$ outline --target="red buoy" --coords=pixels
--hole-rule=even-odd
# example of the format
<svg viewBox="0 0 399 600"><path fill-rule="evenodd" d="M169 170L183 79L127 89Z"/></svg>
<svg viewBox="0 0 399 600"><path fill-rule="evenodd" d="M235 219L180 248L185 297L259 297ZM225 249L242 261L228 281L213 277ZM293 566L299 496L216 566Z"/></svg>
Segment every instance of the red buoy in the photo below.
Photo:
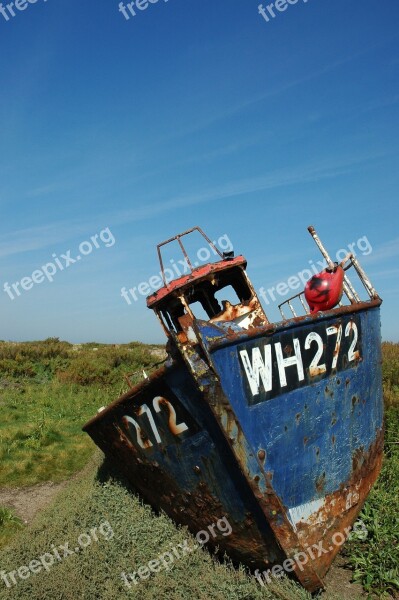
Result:
<svg viewBox="0 0 399 600"><path fill-rule="evenodd" d="M341 266L336 266L335 270L327 269L314 276L306 283L305 290L305 297L310 309L311 313L332 309L340 302L343 291L344 271Z"/></svg>

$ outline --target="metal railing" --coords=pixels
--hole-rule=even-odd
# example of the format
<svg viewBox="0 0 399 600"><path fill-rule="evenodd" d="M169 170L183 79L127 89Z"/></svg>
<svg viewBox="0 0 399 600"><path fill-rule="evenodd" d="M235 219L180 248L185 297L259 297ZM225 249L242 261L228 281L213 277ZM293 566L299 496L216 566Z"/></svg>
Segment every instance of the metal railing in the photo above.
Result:
<svg viewBox="0 0 399 600"><path fill-rule="evenodd" d="M356 258L351 252L340 263L345 272L343 284L343 292L350 304L355 304L362 301L354 286L346 273L352 266L366 291L370 300L379 299L379 296L365 272ZM303 308L306 314L311 314L306 302L304 291L299 292L278 305L281 315L284 320L287 318L282 307L288 308L291 312L293 317L302 316L297 314L294 304L295 300L299 301ZM308 229L325 260L327 261L327 267L333 271L338 264L333 262L328 252L322 243L313 226L309 226ZM341 300L337 306L344 306Z"/></svg>
<svg viewBox="0 0 399 600"><path fill-rule="evenodd" d="M167 282L165 277L164 268L161 252L161 247L166 245L174 241L178 242L182 251L184 257L189 268L193 271L195 267L194 268L192 264L184 246L181 240L181 238L194 232L195 231L199 232L204 238L214 251L223 260L224 257L222 253L208 237L200 227L196 226L180 234L178 234L169 239L164 241L157 245L157 250L160 264L161 268L161 273L163 281L165 286L167 286Z"/></svg>

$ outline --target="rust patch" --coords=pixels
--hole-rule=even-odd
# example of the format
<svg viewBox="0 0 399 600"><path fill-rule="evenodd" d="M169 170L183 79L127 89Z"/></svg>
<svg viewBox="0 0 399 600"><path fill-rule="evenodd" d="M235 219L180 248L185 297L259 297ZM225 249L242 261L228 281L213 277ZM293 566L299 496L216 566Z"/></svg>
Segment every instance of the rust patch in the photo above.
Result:
<svg viewBox="0 0 399 600"><path fill-rule="evenodd" d="M365 459L364 454L364 448L362 445L361 447L355 450L352 456L352 468L353 472L359 471L363 465Z"/></svg>
<svg viewBox="0 0 399 600"><path fill-rule="evenodd" d="M260 449L258 452L258 457L261 462L264 462L266 457L266 453L264 449Z"/></svg>
<svg viewBox="0 0 399 600"><path fill-rule="evenodd" d="M148 449L152 446L152 444L147 434L142 428L137 425L137 437L141 440L142 446L143 448ZM127 434L129 431L129 423L128 419L125 416L121 418L123 425L125 427ZM135 406L134 412L137 414L137 411Z"/></svg>
<svg viewBox="0 0 399 600"><path fill-rule="evenodd" d="M311 562L320 578L324 577L334 558L340 549L359 513L372 486L377 478L381 468L383 452L383 430L378 433L375 441L367 452L361 447L353 454L353 468L351 478L335 492L326 496L322 507L304 522L297 523L298 536L301 543L305 544L309 547L323 540L325 548L330 550Z"/></svg>
<svg viewBox="0 0 399 600"><path fill-rule="evenodd" d="M325 484L326 477L326 473L324 471L316 480L316 481L315 485L316 489L319 493L323 491Z"/></svg>
<svg viewBox="0 0 399 600"><path fill-rule="evenodd" d="M240 317L248 314L254 310L259 309L259 304L257 298L253 297L250 301L245 302L236 305L232 305L228 300L223 300L222 303L223 310L213 318L209 319L209 322L214 323L220 321L232 321ZM257 314L256 319L260 325L264 325L265 321ZM255 325L254 321L251 325Z"/></svg>
<svg viewBox="0 0 399 600"><path fill-rule="evenodd" d="M331 390L327 385L325 388L325 396L328 397L328 396L332 398L334 397L334 393L333 390Z"/></svg>

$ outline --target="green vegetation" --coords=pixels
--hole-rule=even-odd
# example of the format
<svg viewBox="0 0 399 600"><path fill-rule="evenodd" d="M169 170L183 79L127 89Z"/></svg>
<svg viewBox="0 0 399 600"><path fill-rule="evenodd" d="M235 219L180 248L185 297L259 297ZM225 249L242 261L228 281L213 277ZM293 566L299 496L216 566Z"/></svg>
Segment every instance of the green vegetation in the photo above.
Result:
<svg viewBox="0 0 399 600"><path fill-rule="evenodd" d="M384 342L382 346L383 359L382 368L384 395L385 404L386 408L393 407L397 409L399 408L399 344Z"/></svg>
<svg viewBox="0 0 399 600"><path fill-rule="evenodd" d="M360 516L368 530L368 535L365 541L354 540L345 546L344 551L349 563L354 569L354 579L360 582L366 591L378 594L379 598L388 597L399 593L399 344L383 343L383 380L386 409L385 456L382 470L379 479L369 495L364 508Z"/></svg>
<svg viewBox="0 0 399 600"><path fill-rule="evenodd" d="M0 547L7 544L14 536L16 532L22 527L22 522L12 511L5 507L0 506Z"/></svg>
<svg viewBox="0 0 399 600"><path fill-rule="evenodd" d="M82 468L95 453L97 463L63 492L54 505L45 510L31 527L26 528L6 509L0 509L0 546L9 545L0 552L0 567L9 572L47 552L52 544L74 543L78 536L107 519L116 533L112 540L101 540L82 551L83 557L72 556L54 565L48 573L33 575L9 589L0 580L0 598L19 599L113 599L122 596L147 599L168 598L179 600L188 597L202 599L255 600L262 598L293 600L310 599L309 595L293 582L282 580L262 588L242 570L233 569L230 564L215 561L207 551L199 551L176 562L172 569L151 575L150 579L128 589L119 576L122 571L131 572L158 556L161 551L184 541L190 535L163 515L156 515L128 491L126 484L100 469L101 482L97 476L100 457L88 436L81 432L82 423L128 388L122 376L144 369L149 372L152 364L160 360L159 349L134 343L116 348L92 343L76 347L53 339L42 342L15 344L0 343L0 486L30 485L38 482L63 480ZM354 571L354 578L369 592L380 598L398 595L399 580L399 345L384 343L383 348L383 377L386 408L386 438L383 470L360 515L369 532L366 540L355 539L345 545L343 552ZM134 383L142 379L139 373L131 378Z"/></svg>
<svg viewBox="0 0 399 600"><path fill-rule="evenodd" d="M97 535L99 542L94 541L78 555L69 555L60 562L56 561L48 572L33 574L24 581L17 576L17 584L9 588L0 580L0 600L7 600L78 600L114 600L118 598L130 598L140 600L185 600L189 598L201 600L311 600L311 595L289 580L274 582L263 588L242 569L236 570L228 562L222 563L214 559L207 550L197 550L176 560L170 570L163 569L128 589L121 577L122 572L131 573L168 550L187 540L191 548L196 542L186 529L178 527L164 515L156 515L134 495L130 493L126 482L113 479L101 468L101 483L96 478L101 459L99 452L96 457L97 463L89 474L72 483L57 499L56 503L41 514L32 527L22 532L10 547L0 552L0 568L8 573L51 551L52 544L58 547L68 542L70 549L74 549L79 536L107 520L115 534L111 539Z"/></svg>
<svg viewBox="0 0 399 600"><path fill-rule="evenodd" d="M84 466L94 451L94 446L89 437L81 431L82 424L94 415L101 406L108 404L128 388L123 376L129 373L139 372L130 379L134 383L142 379L142 368L150 372L152 365L159 360L159 348L133 343L117 347L92 344L76 346L53 339L44 341L18 344L0 343L0 486L24 486L50 480L55 482L64 480ZM158 356L153 355L158 350Z"/></svg>

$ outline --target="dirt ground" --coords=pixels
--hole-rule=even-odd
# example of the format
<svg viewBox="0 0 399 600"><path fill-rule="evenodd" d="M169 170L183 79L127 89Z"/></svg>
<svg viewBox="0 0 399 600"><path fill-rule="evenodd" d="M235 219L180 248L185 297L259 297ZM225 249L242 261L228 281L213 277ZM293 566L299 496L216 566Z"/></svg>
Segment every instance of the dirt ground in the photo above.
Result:
<svg viewBox="0 0 399 600"><path fill-rule="evenodd" d="M48 482L31 486L10 488L0 488L0 506L4 506L13 510L18 517L20 517L25 524L30 524L38 513L47 507L55 498L60 491L67 487L70 482L81 477L92 469L96 459L93 457L85 466L82 470L74 475L69 479L59 483Z"/></svg>
<svg viewBox="0 0 399 600"><path fill-rule="evenodd" d="M31 523L37 513L42 510L51 503L59 491L66 487L67 482L56 484L50 482L22 488L0 488L0 505L11 509L22 519L25 524Z"/></svg>
<svg viewBox="0 0 399 600"><path fill-rule="evenodd" d="M345 559L341 555L337 555L325 579L326 589L325 593L322 596L323 600L327 600L333 594L340 597L343 600L357 600L361 598L364 599L366 595L361 585L357 583L351 583L352 573L350 569L345 567L346 563Z"/></svg>

